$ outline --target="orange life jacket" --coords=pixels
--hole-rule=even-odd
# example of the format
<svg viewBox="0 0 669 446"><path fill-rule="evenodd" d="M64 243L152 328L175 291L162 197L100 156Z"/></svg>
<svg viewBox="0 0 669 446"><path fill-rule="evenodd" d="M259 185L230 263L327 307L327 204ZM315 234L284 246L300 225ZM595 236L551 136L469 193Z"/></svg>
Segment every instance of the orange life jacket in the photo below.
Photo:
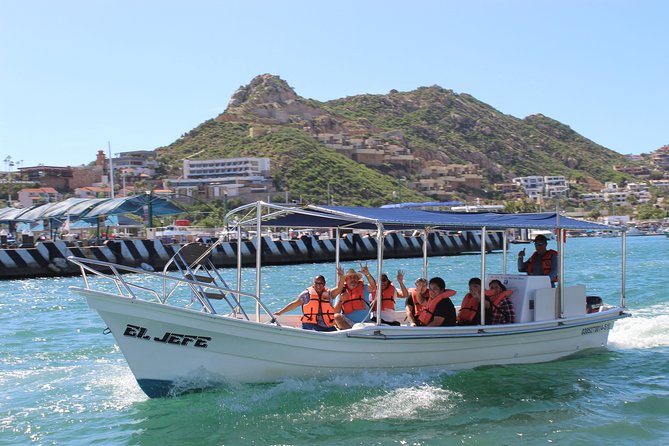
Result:
<svg viewBox="0 0 669 446"><path fill-rule="evenodd" d="M347 288L348 294L343 298L345 299L342 305L342 311L344 314L348 314L356 310L366 310L369 305L365 298L366 285L361 281L359 281L357 286L352 290Z"/></svg>
<svg viewBox="0 0 669 446"><path fill-rule="evenodd" d="M414 312L414 316L418 316L424 308L425 306L417 301L417 290L414 288L409 288L409 292L413 302ZM429 301L429 292L426 288L422 296L424 301Z"/></svg>
<svg viewBox="0 0 669 446"><path fill-rule="evenodd" d="M384 290L383 288L381 293L382 301L382 310L395 310L395 303L396 289L391 282ZM376 287L372 292L372 301L376 296Z"/></svg>
<svg viewBox="0 0 669 446"><path fill-rule="evenodd" d="M441 293L434 298L429 301L427 305L419 315L419 320L423 325L427 325L433 320L434 314L438 305L442 300L447 299L456 294L456 291L447 289Z"/></svg>
<svg viewBox="0 0 669 446"><path fill-rule="evenodd" d="M534 264L537 260L541 261L542 270L544 275L550 275L552 263L554 257L552 256L557 256L557 252L551 249L547 250L540 258L537 252L533 253L528 262L527 274L532 276L534 268ZM557 281L557 277L552 277L550 278L553 282Z"/></svg>
<svg viewBox="0 0 669 446"><path fill-rule="evenodd" d="M480 323L480 319L479 315L480 311L480 299L473 297L471 293L467 293L463 300L459 311L457 317L458 323L461 323L463 325L471 325L475 323Z"/></svg>
<svg viewBox="0 0 669 446"><path fill-rule="evenodd" d="M310 287L306 289L309 293L310 300L302 306L303 315L301 319L302 322L316 324L318 323L317 316L322 314L323 322L329 327L334 326L334 314L335 312L329 299L325 299L323 296L329 296L329 290L325 287L320 297L313 287Z"/></svg>
<svg viewBox="0 0 669 446"><path fill-rule="evenodd" d="M505 298L511 296L514 292L511 290L505 290L500 292L496 294L491 290L486 290L485 293L486 296L491 303L493 307L498 307L500 302Z"/></svg>

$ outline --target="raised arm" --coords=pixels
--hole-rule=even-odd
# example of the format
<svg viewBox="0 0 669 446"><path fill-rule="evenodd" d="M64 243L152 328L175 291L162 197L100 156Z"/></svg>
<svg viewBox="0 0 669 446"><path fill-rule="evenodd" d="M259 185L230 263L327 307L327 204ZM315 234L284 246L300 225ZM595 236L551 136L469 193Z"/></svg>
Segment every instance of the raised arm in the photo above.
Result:
<svg viewBox="0 0 669 446"><path fill-rule="evenodd" d="M344 290L345 286L345 278L343 269L340 267L337 268L338 281L337 285L334 289L330 290L332 298L333 297L335 297L339 295Z"/></svg>
<svg viewBox="0 0 669 446"><path fill-rule="evenodd" d="M409 295L408 289L406 287L404 283L404 271L400 269L397 273L397 281L401 289L401 293L399 292L397 293L399 298L404 298L406 299Z"/></svg>
<svg viewBox="0 0 669 446"><path fill-rule="evenodd" d="M367 278L369 285L370 291L375 289L376 287L376 282L374 278L370 273L367 265L367 261L363 266L360 261L359 264L361 273L362 272L363 276Z"/></svg>
<svg viewBox="0 0 669 446"><path fill-rule="evenodd" d="M526 272L527 270L527 263L524 261L525 249L522 249L518 254L518 271L521 272Z"/></svg>

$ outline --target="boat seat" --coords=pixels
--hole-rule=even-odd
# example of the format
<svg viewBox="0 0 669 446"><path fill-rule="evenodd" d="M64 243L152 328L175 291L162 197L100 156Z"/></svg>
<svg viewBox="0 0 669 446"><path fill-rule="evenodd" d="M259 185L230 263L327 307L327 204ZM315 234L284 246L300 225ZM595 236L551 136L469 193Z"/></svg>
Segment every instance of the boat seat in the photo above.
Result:
<svg viewBox="0 0 669 446"><path fill-rule="evenodd" d="M227 297L225 296L227 295L220 293L204 292L206 293L203 293L205 297L209 298L207 299L221 300Z"/></svg>
<svg viewBox="0 0 669 446"><path fill-rule="evenodd" d="M214 278L209 276L197 275L185 274L185 276L184 276L186 279L199 282L210 283L214 282Z"/></svg>

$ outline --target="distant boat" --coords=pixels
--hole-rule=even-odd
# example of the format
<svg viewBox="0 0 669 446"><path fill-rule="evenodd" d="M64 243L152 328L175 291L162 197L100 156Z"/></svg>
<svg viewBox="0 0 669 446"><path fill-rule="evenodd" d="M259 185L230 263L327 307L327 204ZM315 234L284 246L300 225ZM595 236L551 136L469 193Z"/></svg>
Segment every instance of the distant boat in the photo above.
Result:
<svg viewBox="0 0 669 446"><path fill-rule="evenodd" d="M636 227L629 227L631 228L627 229L626 234L628 236L642 236L647 234Z"/></svg>
<svg viewBox="0 0 669 446"><path fill-rule="evenodd" d="M608 238L619 237L621 236L621 233L618 231L612 231L604 230L606 231L601 231L600 236L604 238Z"/></svg>
<svg viewBox="0 0 669 446"><path fill-rule="evenodd" d="M552 231L548 230L543 230L531 229L530 228L528 238L533 241L536 236L541 235L545 236L547 240L551 240L555 239L555 235Z"/></svg>

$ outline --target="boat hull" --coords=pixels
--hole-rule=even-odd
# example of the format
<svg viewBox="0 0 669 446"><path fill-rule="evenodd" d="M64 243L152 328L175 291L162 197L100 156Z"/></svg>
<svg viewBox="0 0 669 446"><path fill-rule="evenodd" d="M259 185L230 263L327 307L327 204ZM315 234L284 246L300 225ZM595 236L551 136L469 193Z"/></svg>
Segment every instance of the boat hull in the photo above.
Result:
<svg viewBox="0 0 669 446"><path fill-rule="evenodd" d="M444 371L473 368L477 366L545 362L568 356L585 350L606 347L609 333L615 320L628 315L618 308L566 320L479 327L409 327L369 326L351 330L323 333L260 323L139 300L73 286L73 291L84 296L90 307L98 312L113 334L141 388L149 397L159 397L196 388L209 387L228 382L255 383L275 382L287 378L327 377L373 370L400 371L415 369Z"/></svg>

